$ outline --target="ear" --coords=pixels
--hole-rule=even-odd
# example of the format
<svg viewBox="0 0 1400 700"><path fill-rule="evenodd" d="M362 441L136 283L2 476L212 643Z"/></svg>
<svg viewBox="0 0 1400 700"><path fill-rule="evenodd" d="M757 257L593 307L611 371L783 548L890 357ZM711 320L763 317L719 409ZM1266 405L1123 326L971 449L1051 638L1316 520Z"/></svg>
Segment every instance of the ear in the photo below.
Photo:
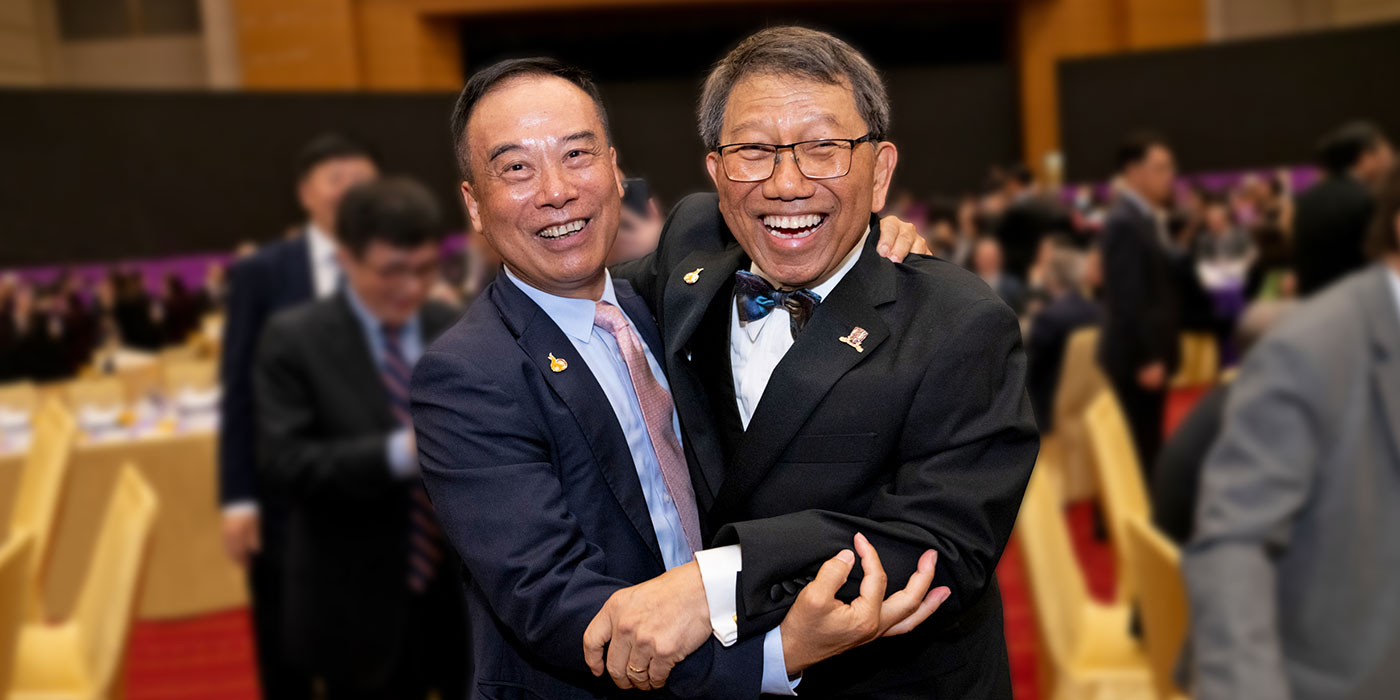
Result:
<svg viewBox="0 0 1400 700"><path fill-rule="evenodd" d="M898 158L897 149L894 144L886 141L882 141L876 144L875 164L871 208L871 212L878 212L884 209L889 188Z"/></svg>
<svg viewBox="0 0 1400 700"><path fill-rule="evenodd" d="M625 190L623 186L623 178L622 171L618 168L617 161L617 154L614 147L610 147L609 150L613 171L615 177L617 190L619 198L625 196Z"/></svg>
<svg viewBox="0 0 1400 700"><path fill-rule="evenodd" d="M460 189L473 230L479 232L483 231L479 214L479 204L475 196L473 187L469 182L463 181L460 185Z"/></svg>
<svg viewBox="0 0 1400 700"><path fill-rule="evenodd" d="M721 170L721 164L717 153L712 151L706 154L706 168L711 179L717 190L718 189L720 178L723 177Z"/></svg>

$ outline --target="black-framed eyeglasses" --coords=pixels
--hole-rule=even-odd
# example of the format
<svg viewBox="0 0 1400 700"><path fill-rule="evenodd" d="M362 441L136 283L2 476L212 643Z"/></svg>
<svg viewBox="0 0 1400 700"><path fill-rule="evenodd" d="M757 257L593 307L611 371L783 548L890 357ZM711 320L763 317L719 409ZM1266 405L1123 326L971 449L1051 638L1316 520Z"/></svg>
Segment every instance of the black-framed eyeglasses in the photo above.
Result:
<svg viewBox="0 0 1400 700"><path fill-rule="evenodd" d="M714 150L719 155L724 173L729 180L737 182L759 182L767 179L773 175L782 151L791 149L795 163L802 174L809 179L829 179L842 177L848 173L851 167L853 150L857 145L877 140L871 132L857 139L816 139L787 144L737 143L722 145Z"/></svg>

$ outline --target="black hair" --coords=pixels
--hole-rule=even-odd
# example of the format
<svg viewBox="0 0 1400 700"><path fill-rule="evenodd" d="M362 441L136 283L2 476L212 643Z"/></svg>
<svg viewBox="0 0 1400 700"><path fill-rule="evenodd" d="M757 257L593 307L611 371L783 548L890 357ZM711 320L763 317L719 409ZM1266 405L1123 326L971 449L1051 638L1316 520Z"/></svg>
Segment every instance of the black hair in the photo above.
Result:
<svg viewBox="0 0 1400 700"><path fill-rule="evenodd" d="M346 193L337 211L336 236L339 242L357 257L361 256L373 241L381 241L397 248L409 249L441 241L445 234L439 205L428 189L415 180L405 177L385 177L355 186Z"/></svg>
<svg viewBox="0 0 1400 700"><path fill-rule="evenodd" d="M1343 125L1323 137L1318 147L1318 156L1320 164L1329 172L1335 175L1344 175L1353 168L1365 153L1379 146L1385 139L1384 133L1372 123L1361 121L1354 121Z"/></svg>
<svg viewBox="0 0 1400 700"><path fill-rule="evenodd" d="M295 180L300 183L317 167L329 161L342 159L363 158L379 166L377 155L367 146L344 135L336 133L324 133L312 139L298 152L294 164Z"/></svg>
<svg viewBox="0 0 1400 700"><path fill-rule="evenodd" d="M1129 135L1120 145L1117 152L1115 161L1117 172L1122 173L1130 166L1139 163L1144 160L1153 147L1169 148L1168 142L1159 134L1149 131L1140 131Z"/></svg>
<svg viewBox="0 0 1400 700"><path fill-rule="evenodd" d="M466 144L465 132L472 113L479 102L495 88L512 79L533 76L560 78L583 90L593 101L604 129L604 137L611 143L607 115L599 91L591 76L582 69L548 57L533 57L502 60L474 73L462 89L455 104L450 120L450 132L461 175L468 182L472 181L469 150Z"/></svg>

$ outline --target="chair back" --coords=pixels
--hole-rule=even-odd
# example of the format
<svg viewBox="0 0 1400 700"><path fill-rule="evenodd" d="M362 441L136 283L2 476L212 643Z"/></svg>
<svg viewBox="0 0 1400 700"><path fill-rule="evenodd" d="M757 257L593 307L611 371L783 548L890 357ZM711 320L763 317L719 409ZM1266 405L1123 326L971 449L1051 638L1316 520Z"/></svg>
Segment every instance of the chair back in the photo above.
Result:
<svg viewBox="0 0 1400 700"><path fill-rule="evenodd" d="M32 535L22 530L12 530L9 536L0 546L0 691L11 688L15 661L17 657L19 637L29 588L29 570L32 559L30 553L34 543Z"/></svg>
<svg viewBox="0 0 1400 700"><path fill-rule="evenodd" d="M1118 401L1111 390L1104 390L1093 401L1085 414L1086 425L1093 454L1093 464L1100 495L1100 502L1108 527L1118 564L1117 602L1124 603L1131 601L1133 590L1130 572L1134 564L1127 544L1126 521L1130 516L1151 520L1150 504L1135 446L1128 425Z"/></svg>
<svg viewBox="0 0 1400 700"><path fill-rule="evenodd" d="M34 543L29 550L29 601L26 605L26 618L32 620L42 619L44 565L57 524L78 426L72 415L54 398L44 403L35 416L31 443L20 473L18 487L10 518L11 532L28 532Z"/></svg>
<svg viewBox="0 0 1400 700"><path fill-rule="evenodd" d="M1175 670L1186 639L1189 622L1189 605L1180 565L1180 551L1165 536L1143 518L1133 516L1126 521L1129 547L1133 552L1133 574L1138 595L1146 652L1158 696L1165 700L1183 694L1175 681Z"/></svg>

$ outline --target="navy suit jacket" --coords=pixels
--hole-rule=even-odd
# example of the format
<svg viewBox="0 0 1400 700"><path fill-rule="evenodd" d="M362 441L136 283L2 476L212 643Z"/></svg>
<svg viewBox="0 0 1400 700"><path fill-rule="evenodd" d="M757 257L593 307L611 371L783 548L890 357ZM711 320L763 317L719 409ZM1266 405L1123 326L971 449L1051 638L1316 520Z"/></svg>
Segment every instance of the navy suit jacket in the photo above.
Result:
<svg viewBox="0 0 1400 700"><path fill-rule="evenodd" d="M413 415L424 480L444 530L466 566L475 676L472 686L480 697L557 699L635 696L617 689L609 677L594 678L585 665L582 639L587 626L614 591L662 575L664 565L625 436L599 384L557 324L505 276L500 274L460 320L428 349L416 366L411 389ZM663 692L677 697L756 698L762 682L762 636L756 636L725 650L713 639L676 666ZM617 281L616 296L646 343L660 356L662 342L647 307L626 282ZM563 371L552 371L550 355L569 364Z"/></svg>
<svg viewBox="0 0 1400 700"><path fill-rule="evenodd" d="M223 506L236 501L261 500L256 453L257 429L253 383L253 367L257 344L268 319L281 309L314 299L314 289L307 240L305 234L294 239L282 240L266 245L253 255L235 264L230 270L230 281L220 367L222 388L219 444L220 502ZM270 514L265 512L263 518L266 525Z"/></svg>

